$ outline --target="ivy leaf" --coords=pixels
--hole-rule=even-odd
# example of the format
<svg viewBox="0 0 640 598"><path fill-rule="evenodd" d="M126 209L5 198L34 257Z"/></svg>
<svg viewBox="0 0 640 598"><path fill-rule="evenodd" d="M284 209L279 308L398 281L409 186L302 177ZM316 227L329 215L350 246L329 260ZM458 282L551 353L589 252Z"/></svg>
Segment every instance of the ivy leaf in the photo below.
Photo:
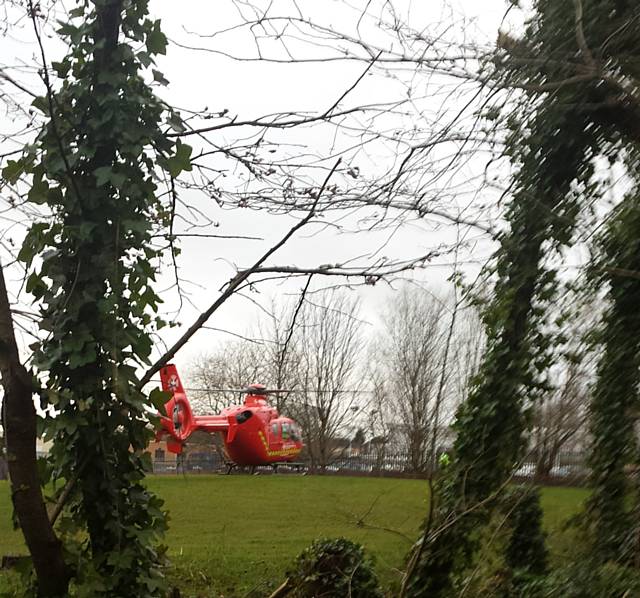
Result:
<svg viewBox="0 0 640 598"><path fill-rule="evenodd" d="M28 193L28 200L33 203L41 205L46 203L48 199L49 185L47 181L42 180L41 176L39 177L35 177L31 188Z"/></svg>
<svg viewBox="0 0 640 598"><path fill-rule="evenodd" d="M153 25L153 27L147 35L146 44L147 50L149 54L165 54L168 42L166 37L162 32L160 28L160 21L156 20Z"/></svg>
<svg viewBox="0 0 640 598"><path fill-rule="evenodd" d="M139 61L144 67L148 67L153 61L147 52L141 51L136 54L136 56Z"/></svg>
<svg viewBox="0 0 640 598"><path fill-rule="evenodd" d="M172 111L167 119L167 122L175 132L181 133L185 131L186 129L182 120L182 119L178 113Z"/></svg>
<svg viewBox="0 0 640 598"><path fill-rule="evenodd" d="M111 166L103 166L105 167L100 167L93 171L96 178L96 184L98 187L103 186L107 183L111 184L116 188L120 188L126 180L126 176L124 174L115 172Z"/></svg>
<svg viewBox="0 0 640 598"><path fill-rule="evenodd" d="M98 75L98 82L115 86L122 82L125 79L121 73L113 72L103 72Z"/></svg>
<svg viewBox="0 0 640 598"><path fill-rule="evenodd" d="M52 67L60 78L64 78L66 77L71 65L70 65L69 61L65 60L66 61L58 62L55 61L51 63Z"/></svg>
<svg viewBox="0 0 640 598"><path fill-rule="evenodd" d="M25 289L27 293L33 294L37 294L38 291L46 289L46 286L40 276L33 271L28 277Z"/></svg>
<svg viewBox="0 0 640 598"><path fill-rule="evenodd" d="M48 223L35 223L29 231L25 239L18 255L18 260L26 263L30 265L34 257L42 249L43 238L48 227Z"/></svg>
<svg viewBox="0 0 640 598"><path fill-rule="evenodd" d="M153 76L154 80L164 86L167 86L170 82L164 77L163 73L155 69L152 69Z"/></svg>
<svg viewBox="0 0 640 598"><path fill-rule="evenodd" d="M171 399L171 393L156 388L151 391L149 395L149 401L159 412L164 413L164 409L165 403Z"/></svg>
<svg viewBox="0 0 640 598"><path fill-rule="evenodd" d="M102 186L108 182L112 171L111 167L105 166L106 167L101 167L95 170L94 174L96 178L96 186Z"/></svg>
<svg viewBox="0 0 640 598"><path fill-rule="evenodd" d="M49 108L48 100L43 96L39 96L32 101L31 105L35 108L39 110L44 114L48 114Z"/></svg>
<svg viewBox="0 0 640 598"><path fill-rule="evenodd" d="M42 457L37 457L37 463L38 475L41 485L45 485L49 483L51 479L51 475L52 471L50 466L46 458Z"/></svg>
<svg viewBox="0 0 640 598"><path fill-rule="evenodd" d="M71 369L75 369L92 362L96 359L97 356L95 348L93 345L85 345L81 351L77 351L70 354L68 360L68 367Z"/></svg>
<svg viewBox="0 0 640 598"><path fill-rule="evenodd" d="M7 182L11 184L15 184L21 175L24 171L24 163L22 159L18 160L8 160L7 165L3 168L2 172L2 176Z"/></svg>
<svg viewBox="0 0 640 598"><path fill-rule="evenodd" d="M167 163L167 169L173 178L177 177L182 171L190 171L192 167L190 159L192 151L192 147L179 141L177 142L176 149L176 153L166 161Z"/></svg>
<svg viewBox="0 0 640 598"><path fill-rule="evenodd" d="M84 16L84 7L80 6L69 11L68 15L72 18L79 18Z"/></svg>
<svg viewBox="0 0 640 598"><path fill-rule="evenodd" d="M97 224L90 222L82 222L78 228L78 238L81 240L86 240L91 238L93 230L96 228Z"/></svg>

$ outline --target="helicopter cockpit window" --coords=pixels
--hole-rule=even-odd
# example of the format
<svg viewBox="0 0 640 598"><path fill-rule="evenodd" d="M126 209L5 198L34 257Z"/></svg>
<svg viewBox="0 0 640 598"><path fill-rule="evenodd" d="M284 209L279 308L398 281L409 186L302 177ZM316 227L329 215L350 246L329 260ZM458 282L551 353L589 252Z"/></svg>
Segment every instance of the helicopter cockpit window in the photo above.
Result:
<svg viewBox="0 0 640 598"><path fill-rule="evenodd" d="M288 423L283 423L282 426L282 439L284 440L288 440L290 435L290 424Z"/></svg>
<svg viewBox="0 0 640 598"><path fill-rule="evenodd" d="M291 424L290 429L290 433L291 439L295 441L299 441L301 438L301 436L299 428L295 424Z"/></svg>
<svg viewBox="0 0 640 598"><path fill-rule="evenodd" d="M279 433L279 424L275 423L273 423L271 427L271 432L272 436L277 437Z"/></svg>

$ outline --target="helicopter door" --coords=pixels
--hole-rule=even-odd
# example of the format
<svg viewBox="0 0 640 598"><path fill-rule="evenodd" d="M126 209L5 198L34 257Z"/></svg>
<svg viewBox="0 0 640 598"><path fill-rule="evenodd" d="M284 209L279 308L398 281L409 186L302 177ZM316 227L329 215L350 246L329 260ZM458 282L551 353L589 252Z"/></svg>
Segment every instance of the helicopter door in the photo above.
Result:
<svg viewBox="0 0 640 598"><path fill-rule="evenodd" d="M281 428L279 423L272 423L270 429L270 443L277 443L281 442Z"/></svg>

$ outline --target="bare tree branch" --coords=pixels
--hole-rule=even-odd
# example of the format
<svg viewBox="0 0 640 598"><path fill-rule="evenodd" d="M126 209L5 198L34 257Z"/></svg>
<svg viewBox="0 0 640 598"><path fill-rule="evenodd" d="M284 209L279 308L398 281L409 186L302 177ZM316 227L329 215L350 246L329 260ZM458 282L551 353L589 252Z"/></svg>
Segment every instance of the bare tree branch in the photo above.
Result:
<svg viewBox="0 0 640 598"><path fill-rule="evenodd" d="M156 373L173 358L173 357L203 325L211 316L240 286L253 273L272 255L286 243L297 231L308 223L314 215L314 209L331 177L340 163L339 159L327 176L317 195L315 202L308 214L288 231L279 242L273 246L250 268L240 272L227 283L226 287L217 300L204 312L198 317L194 323L185 333L146 373L139 382L139 387L143 387L150 379Z"/></svg>

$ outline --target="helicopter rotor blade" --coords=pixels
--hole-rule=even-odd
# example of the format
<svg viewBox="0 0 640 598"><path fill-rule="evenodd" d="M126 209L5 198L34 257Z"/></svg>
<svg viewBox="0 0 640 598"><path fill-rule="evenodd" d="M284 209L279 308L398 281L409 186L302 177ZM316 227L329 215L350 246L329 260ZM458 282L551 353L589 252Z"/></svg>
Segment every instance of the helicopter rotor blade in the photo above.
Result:
<svg viewBox="0 0 640 598"><path fill-rule="evenodd" d="M202 392L223 392L243 394L258 394L256 395L268 394L285 393L294 392L290 389L264 389L257 387L246 387L241 389L235 388L186 388L187 391Z"/></svg>
<svg viewBox="0 0 640 598"><path fill-rule="evenodd" d="M246 387L242 392L249 394L262 395L293 392L291 390L285 389L267 389L259 387Z"/></svg>

